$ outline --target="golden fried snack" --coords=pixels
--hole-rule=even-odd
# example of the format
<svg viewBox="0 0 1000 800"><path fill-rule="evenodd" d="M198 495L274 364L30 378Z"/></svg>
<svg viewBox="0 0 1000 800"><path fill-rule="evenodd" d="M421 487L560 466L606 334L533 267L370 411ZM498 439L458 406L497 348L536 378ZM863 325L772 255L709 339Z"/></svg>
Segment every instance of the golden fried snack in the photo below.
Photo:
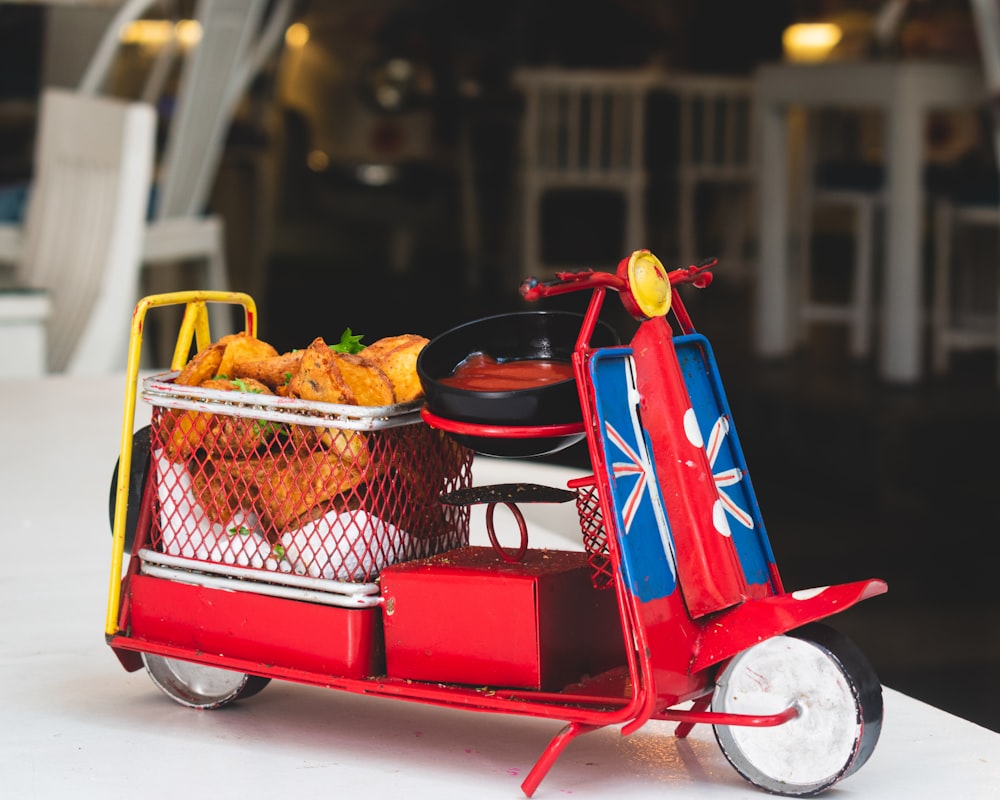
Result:
<svg viewBox="0 0 1000 800"><path fill-rule="evenodd" d="M240 377L231 379L227 378L217 377L205 381L200 384L199 388L212 389L226 391L238 391L255 394L273 395L274 393L270 387L264 383L252 378L244 378Z"/></svg>
<svg viewBox="0 0 1000 800"><path fill-rule="evenodd" d="M354 395L356 404L364 406L384 406L391 405L396 401L391 381L377 364L361 355L333 353L335 365Z"/></svg>
<svg viewBox="0 0 1000 800"><path fill-rule="evenodd" d="M259 508L266 525L279 533L298 526L302 520L315 517L344 500L341 495L360 485L366 478L368 460L364 435L355 434L344 441L346 446L355 453L355 457L323 450L292 456L264 456L259 464L257 487Z"/></svg>
<svg viewBox="0 0 1000 800"><path fill-rule="evenodd" d="M330 451L330 458L337 457L347 462L358 461L360 468L367 468L370 456L364 435L359 432L338 428L320 427L308 425L290 425L289 429L292 451L302 453L319 449Z"/></svg>
<svg viewBox="0 0 1000 800"><path fill-rule="evenodd" d="M204 446L210 457L216 459L236 459L248 457L257 451L265 448L277 437L283 435L286 429L282 424L252 418L223 415L216 415L211 424L204 438Z"/></svg>
<svg viewBox="0 0 1000 800"><path fill-rule="evenodd" d="M219 369L226 346L221 340L198 352L185 366L174 381L176 385L197 386L219 374Z"/></svg>
<svg viewBox="0 0 1000 800"><path fill-rule="evenodd" d="M223 337L219 342L225 344L223 355L216 375L231 378L236 377L233 366L237 363L278 356L277 350L269 343L251 336L244 332Z"/></svg>
<svg viewBox="0 0 1000 800"><path fill-rule="evenodd" d="M342 404L358 404L355 395L338 368L333 352L321 337L317 337L303 353L298 371L291 378L288 383L288 396L296 397L306 400Z"/></svg>
<svg viewBox="0 0 1000 800"><path fill-rule="evenodd" d="M207 461L194 471L192 478L192 490L196 500L212 523L225 524L241 507L249 505L249 499L254 495L253 482L255 471L246 461Z"/></svg>
<svg viewBox="0 0 1000 800"><path fill-rule="evenodd" d="M284 425L245 417L206 413L207 424L203 423L200 444L213 458L231 459L246 456L269 443L272 438L284 431ZM240 378L235 379L213 378L200 383L199 388L267 395L274 395L269 387L258 381Z"/></svg>
<svg viewBox="0 0 1000 800"><path fill-rule="evenodd" d="M304 352L303 350L295 350L284 354L268 357L235 361L233 365L233 377L253 379L266 385L276 392L288 384L294 374L298 372Z"/></svg>
<svg viewBox="0 0 1000 800"><path fill-rule="evenodd" d="M429 339L415 334L403 334L377 340L362 351L362 356L376 363L388 377L393 387L396 403L410 402L424 395L416 369L417 358Z"/></svg>
<svg viewBox="0 0 1000 800"><path fill-rule="evenodd" d="M290 425L290 433L291 447L297 452L304 452L319 449L336 449L339 445L338 434L348 433L338 428L329 428L306 425Z"/></svg>
<svg viewBox="0 0 1000 800"><path fill-rule="evenodd" d="M251 336L244 332L224 336L196 354L181 371L175 381L176 385L199 386L205 381L218 377L231 377L232 367L235 360L247 360L277 355L276 350L269 344Z"/></svg>
<svg viewBox="0 0 1000 800"><path fill-rule="evenodd" d="M166 429L165 440L165 446L167 455L170 460L175 462L185 460L201 447L210 427L214 415L204 412L190 411L168 410L164 412L161 424Z"/></svg>

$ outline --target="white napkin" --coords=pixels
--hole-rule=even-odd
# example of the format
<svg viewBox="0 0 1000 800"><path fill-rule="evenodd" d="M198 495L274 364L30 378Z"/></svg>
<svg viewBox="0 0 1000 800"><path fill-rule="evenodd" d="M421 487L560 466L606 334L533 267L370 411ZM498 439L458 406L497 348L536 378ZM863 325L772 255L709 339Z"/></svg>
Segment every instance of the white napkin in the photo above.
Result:
<svg viewBox="0 0 1000 800"><path fill-rule="evenodd" d="M153 452L160 509L160 524L164 550L167 554L211 562L249 567L339 581L366 580L410 550L411 540L406 532L363 510L340 512L333 511L296 529L282 533L280 545L272 546L265 537L259 517L252 511L239 510L225 523L212 523L200 508L192 490L192 479L184 464L170 462L161 449Z"/></svg>

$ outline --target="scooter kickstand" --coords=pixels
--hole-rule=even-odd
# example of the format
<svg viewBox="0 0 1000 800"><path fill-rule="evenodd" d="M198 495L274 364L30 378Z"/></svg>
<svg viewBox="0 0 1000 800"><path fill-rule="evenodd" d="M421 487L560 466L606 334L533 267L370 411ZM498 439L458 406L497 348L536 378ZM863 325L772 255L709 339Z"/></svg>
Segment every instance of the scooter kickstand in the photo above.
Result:
<svg viewBox="0 0 1000 800"><path fill-rule="evenodd" d="M521 785L522 790L526 797L530 798L567 745L578 736L598 729L605 726L572 722L562 728L550 742Z"/></svg>
<svg viewBox="0 0 1000 800"><path fill-rule="evenodd" d="M675 729L675 736L678 738L686 738L693 728L698 723L685 721L678 724ZM690 711L695 712L699 712L703 711L709 707L711 703L711 695L707 695L694 701Z"/></svg>

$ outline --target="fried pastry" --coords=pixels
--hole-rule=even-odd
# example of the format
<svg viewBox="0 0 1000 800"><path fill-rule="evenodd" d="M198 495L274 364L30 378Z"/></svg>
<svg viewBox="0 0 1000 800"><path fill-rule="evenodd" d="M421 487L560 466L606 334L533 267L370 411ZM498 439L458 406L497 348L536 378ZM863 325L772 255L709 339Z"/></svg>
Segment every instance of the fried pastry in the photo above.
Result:
<svg viewBox="0 0 1000 800"><path fill-rule="evenodd" d="M392 405L395 401L393 386L390 380L377 364L361 355L333 353L335 366L345 382L350 388L358 405L367 406L383 406Z"/></svg>
<svg viewBox="0 0 1000 800"><path fill-rule="evenodd" d="M217 524L224 524L240 509L243 499L251 495L253 472L244 461L220 460L203 462L192 474L192 491L199 505L203 509L208 520Z"/></svg>
<svg viewBox="0 0 1000 800"><path fill-rule="evenodd" d="M298 372L304 352L303 350L295 350L283 354L269 357L238 360L234 362L233 369L234 377L252 379L260 382L268 386L277 393L290 382L293 375Z"/></svg>
<svg viewBox="0 0 1000 800"><path fill-rule="evenodd" d="M356 399L352 390L343 377L335 362L335 355L321 337L317 337L303 353L298 371L291 378L288 383L288 395L306 400L342 404L356 404Z"/></svg>
<svg viewBox="0 0 1000 800"><path fill-rule="evenodd" d="M214 415L208 413L189 410L166 410L163 414L161 425L166 432L164 436L167 457L174 462L185 460L191 456L202 444L209 429Z"/></svg>
<svg viewBox="0 0 1000 800"><path fill-rule="evenodd" d="M221 340L198 352L185 366L174 381L176 385L197 386L219 374L219 369L225 349L225 344Z"/></svg>
<svg viewBox="0 0 1000 800"><path fill-rule="evenodd" d="M261 462L256 490L262 518L271 530L280 533L297 526L302 520L322 514L338 502L346 502L345 493L358 486L366 479L367 465L371 462L356 452L356 457L342 456L323 450L290 456L266 456ZM366 439L361 435L354 435L350 445L352 450L357 447L364 448Z"/></svg>
<svg viewBox="0 0 1000 800"><path fill-rule="evenodd" d="M255 394L274 395L271 387L260 381L253 378L227 378L217 377L205 381L200 384L199 388L213 389L224 391L240 391Z"/></svg>
<svg viewBox="0 0 1000 800"><path fill-rule="evenodd" d="M428 342L427 338L414 334L401 334L403 335L381 338L361 351L363 357L377 364L390 380L393 388L395 402L401 403L409 402L423 396L423 391L416 369L416 361L420 352Z"/></svg>
<svg viewBox="0 0 1000 800"><path fill-rule="evenodd" d="M225 343L225 348L216 375L223 377L232 378L236 377L234 367L236 363L277 356L278 352L271 344L251 336L244 332L223 337L220 341Z"/></svg>

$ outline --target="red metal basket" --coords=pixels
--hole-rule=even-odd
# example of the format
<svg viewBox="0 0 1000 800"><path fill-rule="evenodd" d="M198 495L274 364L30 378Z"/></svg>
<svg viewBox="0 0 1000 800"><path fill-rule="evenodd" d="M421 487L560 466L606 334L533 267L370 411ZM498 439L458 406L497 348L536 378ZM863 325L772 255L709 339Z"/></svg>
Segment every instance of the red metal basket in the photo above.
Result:
<svg viewBox="0 0 1000 800"><path fill-rule="evenodd" d="M577 485L576 506L584 544L591 575L591 582L595 589L605 589L614 586L614 570L610 554L607 533L603 523L603 518L596 484Z"/></svg>
<svg viewBox="0 0 1000 800"><path fill-rule="evenodd" d="M165 375L145 380L142 397L152 405L151 444L156 493L151 538L146 547L171 557L250 570L343 582L369 582L387 565L438 553L468 544L469 509L439 504L439 494L470 486L472 452L422 422L415 404L377 408L338 406L295 399L177 386Z"/></svg>

